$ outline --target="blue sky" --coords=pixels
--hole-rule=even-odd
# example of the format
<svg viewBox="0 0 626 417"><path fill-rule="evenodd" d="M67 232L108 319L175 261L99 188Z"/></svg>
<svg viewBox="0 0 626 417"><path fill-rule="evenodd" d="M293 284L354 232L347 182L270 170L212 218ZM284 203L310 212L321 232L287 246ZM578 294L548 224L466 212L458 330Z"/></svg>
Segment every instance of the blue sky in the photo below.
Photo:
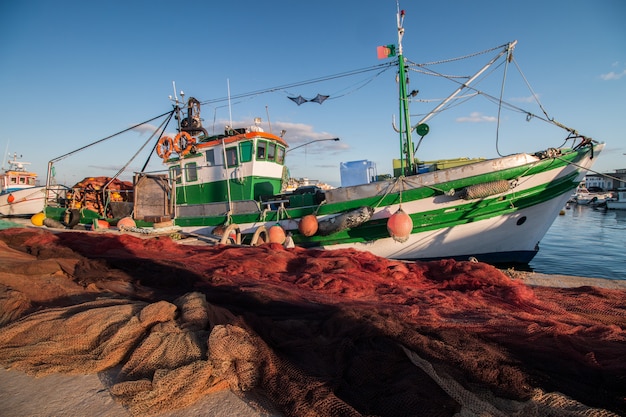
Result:
<svg viewBox="0 0 626 417"><path fill-rule="evenodd" d="M246 94L383 64L376 56L376 46L396 43L396 0L273 0L185 1L23 1L0 2L0 151L20 154L45 179L47 161L171 110L172 81L178 91L210 103L202 107L205 128L216 133L232 120L234 126L247 125L256 117L262 117L265 130L287 130L285 138L293 147L318 139L340 137L340 142L316 142L288 153L291 174L340 185L339 163L365 159L375 162L380 174L390 173L399 152L398 136L390 125L398 110L394 69L296 86L234 100L229 107L224 97ZM404 54L411 62L423 63L466 55L517 40L515 59L533 90L528 90L513 65L508 70L503 99L534 113L542 115L540 107L528 100L534 92L550 117L608 145L593 169L605 172L626 167L626 135L623 128L626 106L626 2L619 0L438 1L434 2L402 0L400 7L406 11ZM421 159L497 156L496 139L500 153L531 152L561 145L567 133L535 119L528 122L522 113L503 114L498 132L494 121L499 109L483 100L474 100L429 120L430 130L416 154ZM59 161L56 165L57 180L71 185L88 176L112 175L129 162L129 170L141 170L152 144L129 161L150 135L144 130L132 132ZM419 89L419 100L412 104L413 122L435 105L427 100L443 97L444 84L412 72L410 89ZM477 70L492 55L484 55L468 64L454 64L453 72L465 75ZM294 104L288 96L314 97L318 94L331 95L325 103ZM498 95L503 75L496 75L491 94ZM148 169L161 170L163 165L153 156ZM452 92L455 86L447 83L445 91Z"/></svg>

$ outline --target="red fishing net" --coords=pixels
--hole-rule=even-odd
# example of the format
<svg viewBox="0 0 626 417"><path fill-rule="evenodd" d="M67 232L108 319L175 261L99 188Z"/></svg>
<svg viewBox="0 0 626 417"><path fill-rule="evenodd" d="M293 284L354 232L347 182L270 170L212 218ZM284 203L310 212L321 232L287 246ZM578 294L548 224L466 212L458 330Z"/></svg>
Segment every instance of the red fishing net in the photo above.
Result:
<svg viewBox="0 0 626 417"><path fill-rule="evenodd" d="M52 233L38 229L10 229L0 232L0 364L38 375L54 372L87 373L116 370L110 393L134 414L152 414L189 405L202 396L223 388L254 394L259 402L290 416L443 416L466 415L541 416L592 415L605 416L626 414L626 291L587 287L564 289L530 287L483 263L447 261L402 263L351 250L327 251L289 249L273 244L257 247L183 245L167 237L145 239L112 233Z"/></svg>

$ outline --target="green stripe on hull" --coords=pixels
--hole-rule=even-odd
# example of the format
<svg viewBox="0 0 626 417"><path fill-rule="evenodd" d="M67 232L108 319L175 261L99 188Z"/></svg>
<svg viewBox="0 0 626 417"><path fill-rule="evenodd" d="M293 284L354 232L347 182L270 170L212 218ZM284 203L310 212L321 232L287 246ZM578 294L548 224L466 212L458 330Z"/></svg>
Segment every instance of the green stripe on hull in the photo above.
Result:
<svg viewBox="0 0 626 417"><path fill-rule="evenodd" d="M450 207L411 214L414 226L412 233L429 231L447 228L479 221L511 213L549 201L555 197L571 190L577 185L577 174L574 173L562 179L519 192L514 191L505 195L494 198L487 198L454 206L452 211ZM361 243L389 237L387 229L387 219L370 220L357 228L336 233L329 236L315 236L307 238L294 231L293 238L295 243L310 246L356 243Z"/></svg>
<svg viewBox="0 0 626 417"><path fill-rule="evenodd" d="M548 201L576 187L578 172L573 172L563 178L522 191L513 190L505 195L494 198L487 198L458 205L452 210L448 207L441 209L411 214L415 232L435 230L487 219L510 213ZM374 196L337 203L331 203L314 206L287 209L288 218L296 219L316 211L318 215L327 215L339 213L365 206L374 207L384 207L434 197L452 190L459 190L472 185L481 184L499 180L514 180L566 167L571 162L576 162L585 155L585 151L569 153L558 159L546 159L530 165L526 165L446 182L438 184L434 187L422 187L403 191L401 201L399 193L393 193L383 196ZM356 228L326 236L303 237L296 229L292 231L295 244L312 245L365 242L387 237L386 219L370 221ZM261 217L260 213L231 215L230 222L238 224L272 222L286 219L284 215L279 219L277 211L268 211ZM225 224L228 219L226 215L209 218L198 218L176 219L176 224L182 226L216 226Z"/></svg>

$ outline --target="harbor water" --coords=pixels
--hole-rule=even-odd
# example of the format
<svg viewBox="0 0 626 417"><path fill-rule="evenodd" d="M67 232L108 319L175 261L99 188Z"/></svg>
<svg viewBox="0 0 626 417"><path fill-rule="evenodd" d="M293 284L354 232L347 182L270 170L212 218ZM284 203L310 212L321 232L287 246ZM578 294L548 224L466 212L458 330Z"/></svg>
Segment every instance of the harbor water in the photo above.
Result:
<svg viewBox="0 0 626 417"><path fill-rule="evenodd" d="M564 214L557 217L546 235L539 244L540 249L538 253L530 263L530 269L536 272L551 274L570 275L586 277L626 280L626 210L614 210L596 209L589 206L571 204L564 210Z"/></svg>
<svg viewBox="0 0 626 417"><path fill-rule="evenodd" d="M540 244L539 252L526 268L519 268L546 274L565 275L622 280L626 280L626 210L604 210L572 204L564 210L564 214L557 217ZM26 219L0 219L0 229L30 225L30 221Z"/></svg>

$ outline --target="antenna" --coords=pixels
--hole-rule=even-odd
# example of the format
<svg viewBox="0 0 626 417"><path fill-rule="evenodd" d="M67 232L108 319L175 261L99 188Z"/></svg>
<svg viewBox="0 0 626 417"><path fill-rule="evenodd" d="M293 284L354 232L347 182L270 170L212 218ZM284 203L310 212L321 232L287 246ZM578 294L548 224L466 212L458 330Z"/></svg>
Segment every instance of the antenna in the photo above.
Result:
<svg viewBox="0 0 626 417"><path fill-rule="evenodd" d="M266 104L266 111L268 122L269 128L269 132L272 133L271 123L269 113L268 107Z"/></svg>
<svg viewBox="0 0 626 417"><path fill-rule="evenodd" d="M174 99L176 103L178 103L178 99L176 90L175 81L172 81L172 83L174 94Z"/></svg>
<svg viewBox="0 0 626 417"><path fill-rule="evenodd" d="M8 154L9 141L7 141L7 143L3 157L2 165L2 169L4 170L6 159L6 157Z"/></svg>
<svg viewBox="0 0 626 417"><path fill-rule="evenodd" d="M232 128L232 114L231 103L230 86L229 79L227 79L227 88L228 96L229 114L229 119L230 125Z"/></svg>

